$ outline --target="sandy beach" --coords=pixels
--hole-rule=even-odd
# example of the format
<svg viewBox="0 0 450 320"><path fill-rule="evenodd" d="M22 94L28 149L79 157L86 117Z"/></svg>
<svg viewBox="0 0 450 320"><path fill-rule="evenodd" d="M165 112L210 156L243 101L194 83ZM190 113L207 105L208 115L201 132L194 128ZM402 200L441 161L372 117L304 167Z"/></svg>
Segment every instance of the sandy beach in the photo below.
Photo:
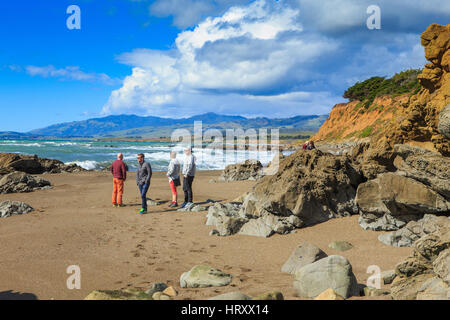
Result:
<svg viewBox="0 0 450 320"><path fill-rule="evenodd" d="M297 299L292 284L294 276L280 272L281 267L290 255L294 248L304 240L321 247L327 254L339 254L348 258L359 283L365 283L370 274L366 273L368 265L378 265L382 271L391 269L410 254L412 248L396 248L385 245L377 240L378 232L364 231L357 223L358 216L336 219L310 227L297 230L295 234L277 235L267 238L238 235L227 237L209 236L212 227L205 225L206 212L180 212L167 208L167 204L151 207L145 216L137 213L140 207L134 173L130 173L129 179L125 185L124 201L127 207L113 208L110 202L112 179L107 172L86 172L74 174L46 174L42 176L51 181L54 187L50 190L40 190L30 193L0 195L0 200L19 200L30 204L36 210L29 214L0 219L1 260L0 265L0 299L82 299L92 291L98 289L118 289L133 288L146 290L154 282L161 281L173 286L179 291L178 299L204 299L226 292L239 291L251 296L271 290L280 290L287 299ZM194 185L194 199L196 203L211 199L217 201L229 201L250 190L255 182L248 181L223 183L209 183L210 179L219 177L219 171L203 171L198 173ZM234 278L231 284L225 287L197 289L180 289L179 284L180 275L197 264L207 264L232 274ZM156 200L169 200L170 192L164 172L155 172L148 196ZM66 282L69 275L65 272L69 265L78 265L81 270L81 289L67 290ZM328 248L328 244L335 240L346 240L355 246L350 251L340 252Z"/></svg>

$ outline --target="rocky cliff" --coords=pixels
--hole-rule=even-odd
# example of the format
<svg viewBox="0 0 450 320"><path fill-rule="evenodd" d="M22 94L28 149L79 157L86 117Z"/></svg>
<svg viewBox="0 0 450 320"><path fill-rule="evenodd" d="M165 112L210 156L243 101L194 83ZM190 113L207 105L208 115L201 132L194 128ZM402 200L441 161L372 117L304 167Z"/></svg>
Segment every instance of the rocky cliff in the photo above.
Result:
<svg viewBox="0 0 450 320"><path fill-rule="evenodd" d="M329 117L313 139L321 141L340 141L370 137L370 150L365 150L380 156L380 152L389 153L395 144L403 143L419 145L433 151L437 151L446 156L450 156L450 142L444 131L448 129L448 123L438 123L441 117L441 122L448 121L448 114L441 114L449 111L450 107L445 108L450 102L450 25L444 26L432 23L421 35L421 43L425 50L425 56L428 61L423 70L417 77L422 87L416 94L399 96L395 98L387 96L376 98L368 109L363 112L358 108L360 101L355 101L345 104L339 104L334 107Z"/></svg>

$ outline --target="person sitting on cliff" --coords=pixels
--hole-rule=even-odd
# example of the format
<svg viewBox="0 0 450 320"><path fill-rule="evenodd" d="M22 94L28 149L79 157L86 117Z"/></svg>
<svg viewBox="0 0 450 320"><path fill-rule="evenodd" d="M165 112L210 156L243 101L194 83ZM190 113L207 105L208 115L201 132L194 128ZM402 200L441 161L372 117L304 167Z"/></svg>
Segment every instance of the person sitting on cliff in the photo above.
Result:
<svg viewBox="0 0 450 320"><path fill-rule="evenodd" d="M308 146L309 142L310 141L307 141L303 144L302 149L302 150L306 150Z"/></svg>
<svg viewBox="0 0 450 320"><path fill-rule="evenodd" d="M114 207L122 207L123 205L122 201L124 186L124 181L125 183L128 168L126 164L124 163L123 158L123 154L118 152L117 158L111 166L110 170L113 176L113 187L112 202Z"/></svg>
<svg viewBox="0 0 450 320"><path fill-rule="evenodd" d="M315 146L313 141L309 141L307 146L306 149L307 150L311 150L315 149Z"/></svg>

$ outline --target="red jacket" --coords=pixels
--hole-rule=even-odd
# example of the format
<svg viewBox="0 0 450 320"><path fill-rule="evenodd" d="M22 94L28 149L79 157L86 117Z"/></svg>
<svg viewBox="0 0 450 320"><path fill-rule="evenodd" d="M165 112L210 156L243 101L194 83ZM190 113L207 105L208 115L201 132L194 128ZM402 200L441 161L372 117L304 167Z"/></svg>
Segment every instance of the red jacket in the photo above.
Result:
<svg viewBox="0 0 450 320"><path fill-rule="evenodd" d="M126 167L125 163L121 160L116 160L112 163L111 168L111 173L112 173L114 178L125 180L126 180Z"/></svg>

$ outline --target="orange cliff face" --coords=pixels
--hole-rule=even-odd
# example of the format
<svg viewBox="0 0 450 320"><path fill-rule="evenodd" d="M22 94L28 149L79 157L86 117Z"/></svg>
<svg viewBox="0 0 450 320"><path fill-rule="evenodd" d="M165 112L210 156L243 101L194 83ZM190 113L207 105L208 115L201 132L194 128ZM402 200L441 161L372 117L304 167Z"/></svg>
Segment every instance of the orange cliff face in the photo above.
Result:
<svg viewBox="0 0 450 320"><path fill-rule="evenodd" d="M337 142L357 140L371 136L382 131L386 124L395 119L397 112L408 102L409 98L407 94L396 97L386 96L376 98L371 106L366 110L360 101L354 101L347 103L338 104L334 106L328 118L321 127L317 134L311 139L315 141L330 141Z"/></svg>
<svg viewBox="0 0 450 320"><path fill-rule="evenodd" d="M376 98L371 106L367 110L361 109L359 101L339 104L333 107L329 117L322 126L319 131L312 139L316 141L328 141L339 142L347 140L358 140L364 138L370 138L369 158L371 152L378 157L384 152L390 152L395 144L401 143L417 145L439 152L446 156L450 156L450 141L440 134L438 127L439 112L450 103L450 25L444 26L437 24L432 24L421 34L421 43L425 50L425 58L429 61L418 78L422 88L418 93L410 97L408 94L396 97L387 96Z"/></svg>

